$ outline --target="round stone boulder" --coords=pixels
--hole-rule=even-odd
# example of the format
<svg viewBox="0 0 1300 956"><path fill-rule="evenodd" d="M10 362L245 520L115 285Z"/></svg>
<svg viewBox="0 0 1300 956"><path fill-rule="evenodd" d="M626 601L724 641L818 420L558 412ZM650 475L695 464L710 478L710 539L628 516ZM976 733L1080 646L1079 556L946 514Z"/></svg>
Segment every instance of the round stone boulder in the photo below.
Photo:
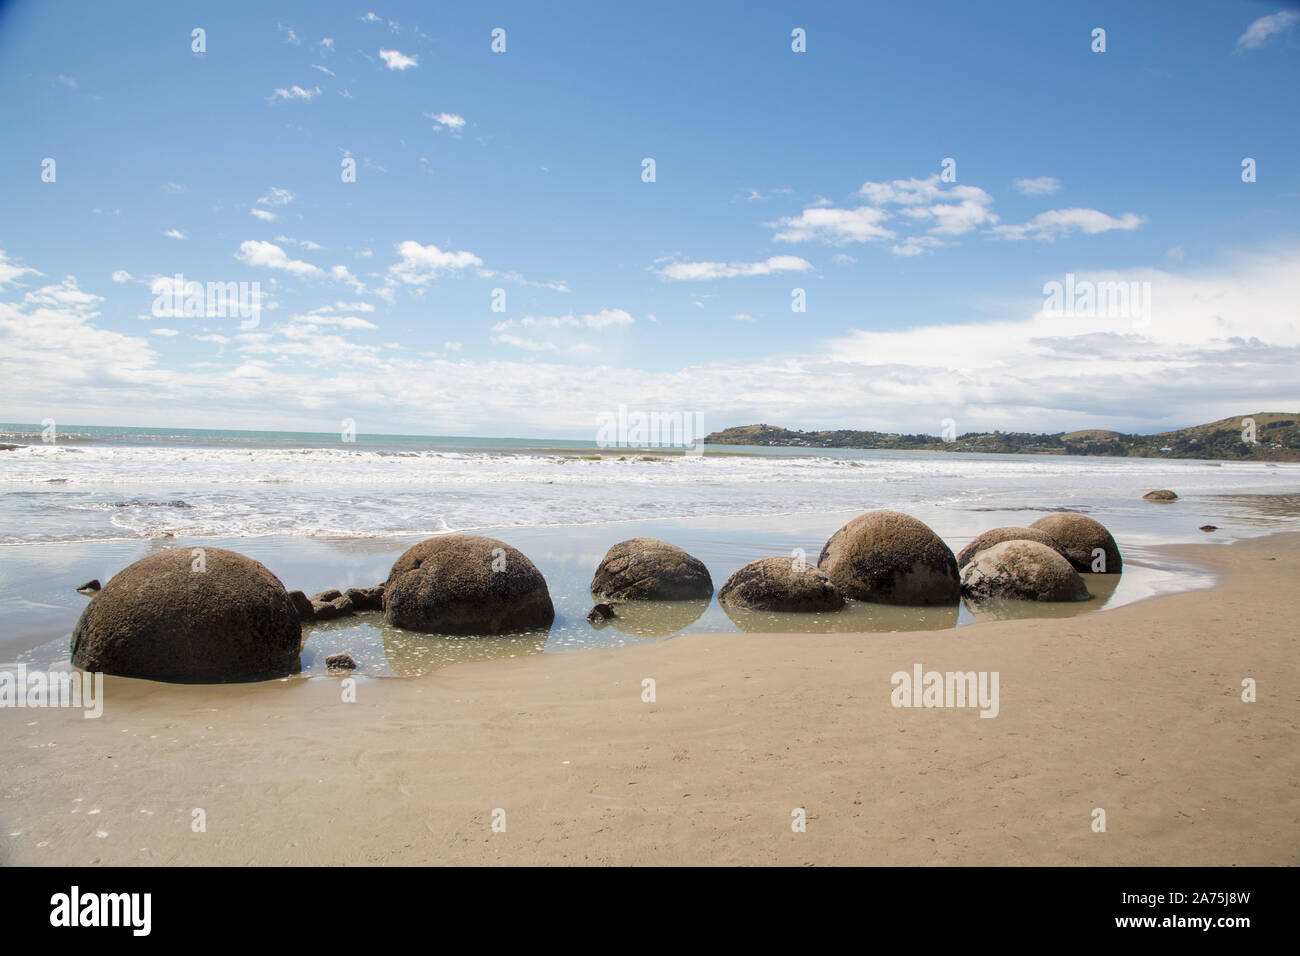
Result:
<svg viewBox="0 0 1300 956"><path fill-rule="evenodd" d="M603 597L624 600L688 600L712 597L713 585L708 571L703 563L680 548L658 539L642 537L623 541L611 547L597 568L590 587L592 593Z"/></svg>
<svg viewBox="0 0 1300 956"><path fill-rule="evenodd" d="M299 615L282 582L260 562L230 550L207 547L166 549L135 562L114 576L91 600L78 621L72 636L72 663L90 672L179 683L215 683L257 680L280 676L300 670L301 628Z"/></svg>
<svg viewBox="0 0 1300 956"><path fill-rule="evenodd" d="M1008 540L1026 540L1035 541L1056 550L1064 556L1064 550L1050 535L1036 528L1005 526L986 531L976 537L957 554L957 561L959 568L964 568L981 551Z"/></svg>
<svg viewBox="0 0 1300 956"><path fill-rule="evenodd" d="M923 522L899 512L881 510L867 513L854 519L840 529L828 540L819 557L818 566L835 584L843 597L875 603L918 606L956 604L960 597L960 583L956 558L946 544Z"/></svg>
<svg viewBox="0 0 1300 956"><path fill-rule="evenodd" d="M520 551L498 540L482 536L456 534L432 537L408 549L394 564L384 586L382 602L386 622L414 631L460 635L495 635L549 626L554 618L554 609L546 581L534 564Z"/></svg>
<svg viewBox="0 0 1300 956"><path fill-rule="evenodd" d="M1179 496L1171 490L1167 489L1158 489L1147 493L1142 496L1145 500L1164 503L1178 500Z"/></svg>
<svg viewBox="0 0 1300 956"><path fill-rule="evenodd" d="M1044 532L1054 538L1075 570L1082 572L1117 574L1122 572L1122 558L1114 538L1103 525L1091 518L1081 514L1067 512L1048 515L1032 523L1030 527Z"/></svg>
<svg viewBox="0 0 1300 956"><path fill-rule="evenodd" d="M993 598L1056 602L1087 601L1091 596L1084 581L1067 559L1051 547L1035 541L1011 539L982 550L962 569L961 580L963 593L975 601Z"/></svg>
<svg viewBox="0 0 1300 956"><path fill-rule="evenodd" d="M747 564L732 575L719 591L718 600L723 605L756 610L794 612L817 612L839 610L845 602L837 587L826 574L811 564L788 557L768 557Z"/></svg>

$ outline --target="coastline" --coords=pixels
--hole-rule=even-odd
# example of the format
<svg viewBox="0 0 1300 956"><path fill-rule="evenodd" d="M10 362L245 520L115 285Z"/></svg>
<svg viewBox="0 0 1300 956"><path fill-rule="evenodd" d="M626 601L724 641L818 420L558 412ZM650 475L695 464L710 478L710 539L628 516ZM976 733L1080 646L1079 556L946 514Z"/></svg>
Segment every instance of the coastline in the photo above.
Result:
<svg viewBox="0 0 1300 956"><path fill-rule="evenodd" d="M634 647L455 664L411 680L357 680L355 703L344 703L335 680L288 680L248 685L180 686L107 678L104 717L88 721L76 710L0 710L0 764L8 768L0 806L2 861L8 864L789 864L1285 865L1300 862L1300 756L1293 744L1300 711L1294 629L1300 533L1287 532L1220 545L1176 545L1153 550L1216 574L1218 585L1072 618L982 622L958 630L868 634L690 634ZM894 708L889 677L920 663L926 670L999 672L1002 703L996 719L981 720L975 710ZM807 833L791 832L792 809L806 809ZM1258 702L1240 700L1245 677L1258 681ZM1107 832L1092 832L1093 809L1106 810ZM656 681L656 702L641 701L645 677ZM195 807L206 813L206 833L190 828ZM491 831L497 808L506 811L506 832Z"/></svg>

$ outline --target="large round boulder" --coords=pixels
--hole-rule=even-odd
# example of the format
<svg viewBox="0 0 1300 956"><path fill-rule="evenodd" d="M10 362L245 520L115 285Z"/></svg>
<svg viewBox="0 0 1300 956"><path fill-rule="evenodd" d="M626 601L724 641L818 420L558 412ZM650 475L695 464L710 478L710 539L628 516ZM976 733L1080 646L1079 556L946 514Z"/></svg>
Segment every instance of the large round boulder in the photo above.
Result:
<svg viewBox="0 0 1300 956"><path fill-rule="evenodd" d="M550 626L555 616L546 581L534 564L521 552L499 540L482 536L453 534L430 538L408 549L395 561L384 587L382 600L385 619L390 624L416 631L460 635L494 635Z"/></svg>
<svg viewBox="0 0 1300 956"><path fill-rule="evenodd" d="M877 603L920 606L958 603L960 596L960 583L956 558L946 544L923 522L899 512L881 510L867 513L854 519L841 528L828 540L819 557L818 566L835 584L844 597Z"/></svg>
<svg viewBox="0 0 1300 956"><path fill-rule="evenodd" d="M626 600L686 600L712 597L713 585L708 571L703 563L680 548L658 539L641 537L623 541L611 547L597 568L590 587L592 593L603 597Z"/></svg>
<svg viewBox="0 0 1300 956"><path fill-rule="evenodd" d="M1054 549L1037 541L1012 539L982 550L962 569L961 580L963 593L975 600L994 598L1057 602L1087 601L1091 596L1083 580L1067 559Z"/></svg>
<svg viewBox="0 0 1300 956"><path fill-rule="evenodd" d="M976 537L957 554L957 561L959 568L964 568L981 551L1008 540L1025 540L1034 541L1049 547L1064 555L1064 549L1048 534L1040 529L1008 526L988 530Z"/></svg>
<svg viewBox="0 0 1300 956"><path fill-rule="evenodd" d="M1048 515L1032 523L1030 527L1043 531L1054 538L1073 567L1079 572L1108 573L1122 573L1122 558L1114 538L1103 525L1091 518L1081 514L1067 512Z"/></svg>
<svg viewBox="0 0 1300 956"><path fill-rule="evenodd" d="M282 582L261 563L231 550L208 547L167 549L141 559L119 572L93 597L78 621L72 636L72 663L88 671L179 683L213 683L257 680L292 673L300 669L301 629L299 615Z"/></svg>
<svg viewBox="0 0 1300 956"><path fill-rule="evenodd" d="M825 573L808 563L788 557L768 557L747 564L732 575L719 591L718 600L721 605L765 611L808 612L832 611L843 607L845 602L837 587Z"/></svg>

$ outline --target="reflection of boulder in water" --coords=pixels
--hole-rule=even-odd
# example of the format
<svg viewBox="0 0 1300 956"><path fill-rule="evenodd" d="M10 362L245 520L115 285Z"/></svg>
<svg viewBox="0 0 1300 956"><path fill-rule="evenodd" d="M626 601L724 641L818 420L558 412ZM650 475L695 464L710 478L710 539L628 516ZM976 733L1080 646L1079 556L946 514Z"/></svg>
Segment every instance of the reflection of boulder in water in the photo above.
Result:
<svg viewBox="0 0 1300 956"><path fill-rule="evenodd" d="M1079 602L1056 602L1034 601L995 598L981 601L973 601L963 598L962 604L979 622L1009 620L1069 618L1103 608L1114 594L1122 578L1114 574L1087 573L1081 575L1094 600Z"/></svg>
<svg viewBox="0 0 1300 956"><path fill-rule="evenodd" d="M739 629L747 633L881 633L913 631L945 630L955 628L959 617L959 605L927 606L892 605L854 601L849 601L838 611L816 613L759 611L722 605L722 609Z"/></svg>
<svg viewBox="0 0 1300 956"><path fill-rule="evenodd" d="M478 635L470 636L427 634L376 623L382 634L383 649L389 667L394 674L401 677L417 677L453 663L524 656L541 653L549 638L550 627L502 635Z"/></svg>
<svg viewBox="0 0 1300 956"><path fill-rule="evenodd" d="M709 597L690 600L658 601L632 601L617 604L615 617L602 623L624 634L642 638L665 637L675 634L697 621L709 607Z"/></svg>

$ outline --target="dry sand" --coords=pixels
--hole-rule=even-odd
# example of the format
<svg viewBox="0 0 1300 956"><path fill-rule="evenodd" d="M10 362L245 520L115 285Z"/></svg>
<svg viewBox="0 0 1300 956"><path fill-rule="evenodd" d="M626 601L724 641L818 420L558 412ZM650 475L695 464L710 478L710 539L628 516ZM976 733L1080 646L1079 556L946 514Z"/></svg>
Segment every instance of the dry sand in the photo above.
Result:
<svg viewBox="0 0 1300 956"><path fill-rule="evenodd" d="M9 864L1263 864L1300 863L1300 658L1296 649L1300 534L1170 549L1220 573L1220 586L1068 619L983 623L954 631L864 635L691 635L640 647L455 665L415 680L357 681L357 702L343 703L337 680L301 680L229 687L172 686L109 679L104 717L88 721L75 711L0 710L0 855ZM1000 672L1000 715L985 720L973 709L895 709L890 702L890 675L920 662L927 670ZM807 831L791 832L792 809L807 808ZM1258 681L1258 702L1240 700L1245 677ZM642 679L656 680L657 703L642 703ZM1106 810L1107 832L1092 832L1093 808ZM494 808L505 810L506 832L491 832ZM192 830L193 809L205 811L206 833Z"/></svg>

